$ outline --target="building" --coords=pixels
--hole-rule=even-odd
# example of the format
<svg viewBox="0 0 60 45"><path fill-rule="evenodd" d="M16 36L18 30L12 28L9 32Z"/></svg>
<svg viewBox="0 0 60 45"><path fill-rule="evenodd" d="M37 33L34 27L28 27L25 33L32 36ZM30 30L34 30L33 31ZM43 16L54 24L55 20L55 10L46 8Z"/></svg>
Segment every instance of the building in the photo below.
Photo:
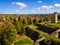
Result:
<svg viewBox="0 0 60 45"><path fill-rule="evenodd" d="M58 21L58 17L56 16L58 16L57 12L54 12L53 16L52 14L52 21L53 23L57 23Z"/></svg>

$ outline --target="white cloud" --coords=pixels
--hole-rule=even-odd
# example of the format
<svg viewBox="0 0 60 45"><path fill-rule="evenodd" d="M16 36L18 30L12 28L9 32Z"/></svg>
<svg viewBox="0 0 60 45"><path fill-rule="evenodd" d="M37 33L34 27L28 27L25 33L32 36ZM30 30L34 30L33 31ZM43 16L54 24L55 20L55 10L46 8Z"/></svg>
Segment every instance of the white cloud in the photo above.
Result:
<svg viewBox="0 0 60 45"><path fill-rule="evenodd" d="M39 7L37 8L36 8L33 10L30 11L34 12L39 12L41 8Z"/></svg>
<svg viewBox="0 0 60 45"><path fill-rule="evenodd" d="M33 13L37 11L33 10L31 10L32 13L33 11Z"/></svg>
<svg viewBox="0 0 60 45"><path fill-rule="evenodd" d="M26 8L28 6L24 3L18 2L12 2L12 4L14 4L20 7L20 9Z"/></svg>
<svg viewBox="0 0 60 45"><path fill-rule="evenodd" d="M20 12L20 10L16 10L15 12Z"/></svg>
<svg viewBox="0 0 60 45"><path fill-rule="evenodd" d="M55 7L53 6L49 5L51 6L43 6L40 8L45 9L50 9Z"/></svg>
<svg viewBox="0 0 60 45"><path fill-rule="evenodd" d="M39 12L41 8L39 7L34 9L36 10L34 11Z"/></svg>
<svg viewBox="0 0 60 45"><path fill-rule="evenodd" d="M54 4L55 7L60 7L60 4Z"/></svg>
<svg viewBox="0 0 60 45"><path fill-rule="evenodd" d="M38 3L42 3L42 1L38 1Z"/></svg>
<svg viewBox="0 0 60 45"><path fill-rule="evenodd" d="M39 7L37 8L34 9L40 10L42 8Z"/></svg>

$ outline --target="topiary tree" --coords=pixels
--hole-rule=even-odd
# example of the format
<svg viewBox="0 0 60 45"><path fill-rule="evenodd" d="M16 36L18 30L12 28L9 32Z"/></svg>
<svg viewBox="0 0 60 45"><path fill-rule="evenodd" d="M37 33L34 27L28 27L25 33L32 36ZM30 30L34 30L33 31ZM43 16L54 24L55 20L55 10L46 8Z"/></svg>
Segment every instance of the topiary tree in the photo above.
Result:
<svg viewBox="0 0 60 45"><path fill-rule="evenodd" d="M21 31L21 35L25 35L26 34L25 27L26 26L22 26Z"/></svg>
<svg viewBox="0 0 60 45"><path fill-rule="evenodd" d="M32 18L27 18L28 24L28 25L33 24L33 20L30 19Z"/></svg>
<svg viewBox="0 0 60 45"><path fill-rule="evenodd" d="M21 26L22 26L20 22L15 19L14 18L14 23L13 23L16 29L18 34L20 34Z"/></svg>
<svg viewBox="0 0 60 45"><path fill-rule="evenodd" d="M38 20L35 18L33 21L35 25L38 24Z"/></svg>
<svg viewBox="0 0 60 45"><path fill-rule="evenodd" d="M9 22L7 22L2 25L3 28L1 32L1 45L13 45L11 44L15 41L16 35L17 33L15 28L14 25ZM2 35L3 35L3 36L2 37Z"/></svg>
<svg viewBox="0 0 60 45"><path fill-rule="evenodd" d="M12 45L12 42L9 42L8 39L7 39L3 37L1 40L1 45Z"/></svg>
<svg viewBox="0 0 60 45"><path fill-rule="evenodd" d="M23 25L22 22L23 22L20 16L19 16L18 20L21 27Z"/></svg>
<svg viewBox="0 0 60 45"><path fill-rule="evenodd" d="M28 18L24 18L22 23L24 26L28 24L27 19Z"/></svg>
<svg viewBox="0 0 60 45"><path fill-rule="evenodd" d="M42 19L41 19L37 22L41 23L42 21Z"/></svg>

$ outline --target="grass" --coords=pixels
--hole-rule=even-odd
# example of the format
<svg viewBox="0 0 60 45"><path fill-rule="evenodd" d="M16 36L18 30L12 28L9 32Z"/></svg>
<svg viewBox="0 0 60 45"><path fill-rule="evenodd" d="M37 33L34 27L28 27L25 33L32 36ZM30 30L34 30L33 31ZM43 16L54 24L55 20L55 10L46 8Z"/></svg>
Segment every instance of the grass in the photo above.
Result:
<svg viewBox="0 0 60 45"><path fill-rule="evenodd" d="M51 23L49 24L56 27L60 27L60 23Z"/></svg>
<svg viewBox="0 0 60 45"><path fill-rule="evenodd" d="M33 45L33 41L28 37L25 38L24 36L24 39L22 39L15 43L14 45Z"/></svg>

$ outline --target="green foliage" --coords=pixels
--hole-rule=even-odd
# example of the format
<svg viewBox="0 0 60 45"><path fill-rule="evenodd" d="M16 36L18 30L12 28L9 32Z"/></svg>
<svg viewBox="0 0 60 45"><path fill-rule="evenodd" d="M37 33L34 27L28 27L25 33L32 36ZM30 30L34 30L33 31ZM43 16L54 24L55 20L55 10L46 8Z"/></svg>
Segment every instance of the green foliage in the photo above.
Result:
<svg viewBox="0 0 60 45"><path fill-rule="evenodd" d="M25 35L26 34L25 27L26 26L22 26L21 29L20 35L21 33L21 35Z"/></svg>
<svg viewBox="0 0 60 45"><path fill-rule="evenodd" d="M1 32L1 39L2 43L0 44L7 45L11 45L9 44L13 43L13 41L15 41L16 36L17 32L16 34L16 30L14 26L14 25L9 22L7 22L2 25L3 29L2 31L0 28ZM7 24L7 25L6 26L6 24ZM3 36L2 37L2 35L3 35Z"/></svg>
<svg viewBox="0 0 60 45"><path fill-rule="evenodd" d="M30 19L32 18L27 18L28 24L28 25L33 24L33 20Z"/></svg>
<svg viewBox="0 0 60 45"><path fill-rule="evenodd" d="M14 44L17 45L23 45L24 44L25 45L30 44L28 45L33 45L33 42L30 38L26 37L26 38L19 41Z"/></svg>
<svg viewBox="0 0 60 45"><path fill-rule="evenodd" d="M12 42L9 42L8 39L4 38L2 38L1 43L1 45L12 45Z"/></svg>
<svg viewBox="0 0 60 45"><path fill-rule="evenodd" d="M38 22L36 18L33 20L33 21L35 25L39 23Z"/></svg>
<svg viewBox="0 0 60 45"><path fill-rule="evenodd" d="M37 22L41 23L42 21L42 19L41 19Z"/></svg>
<svg viewBox="0 0 60 45"><path fill-rule="evenodd" d="M18 20L21 27L23 24L22 23L23 21L20 16L19 16Z"/></svg>
<svg viewBox="0 0 60 45"><path fill-rule="evenodd" d="M24 18L22 23L24 26L28 24L26 17L25 20Z"/></svg>
<svg viewBox="0 0 60 45"><path fill-rule="evenodd" d="M18 33L22 35L25 34L25 27L24 27L26 23L25 23L25 21L24 21L24 24L22 22L21 18L18 22L17 20L14 20L14 25L17 30L17 33ZM21 22L21 23L20 22ZM23 25L22 24L23 24Z"/></svg>
<svg viewBox="0 0 60 45"><path fill-rule="evenodd" d="M13 23L18 33L19 31L20 33L21 27L21 26L19 22L19 20L18 22L15 18L14 20L14 23Z"/></svg>
<svg viewBox="0 0 60 45"><path fill-rule="evenodd" d="M46 38L45 41L46 42L51 40L51 38L49 34L45 33L41 35Z"/></svg>

